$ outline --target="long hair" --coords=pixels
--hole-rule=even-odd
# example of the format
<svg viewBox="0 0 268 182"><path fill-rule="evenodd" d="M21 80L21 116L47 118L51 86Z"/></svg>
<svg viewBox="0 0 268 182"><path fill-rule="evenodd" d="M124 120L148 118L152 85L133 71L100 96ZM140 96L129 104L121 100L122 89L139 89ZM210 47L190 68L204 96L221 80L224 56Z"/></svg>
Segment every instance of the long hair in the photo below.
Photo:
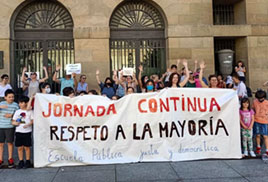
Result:
<svg viewBox="0 0 268 182"><path fill-rule="evenodd" d="M173 85L172 81L174 76L177 75L178 77L178 81L176 85L178 86L176 87L179 87L180 79L181 78L179 74L177 73L172 73L169 78L168 87L172 87L172 83Z"/></svg>
<svg viewBox="0 0 268 182"><path fill-rule="evenodd" d="M145 90L146 93L147 91L147 85L151 82L153 86L153 91L155 91L155 85L153 80L152 79L148 79L150 80L147 80L146 84L144 85L146 85Z"/></svg>
<svg viewBox="0 0 268 182"><path fill-rule="evenodd" d="M114 85L114 80L112 78L108 77L105 79L104 86L107 87L108 86L106 82L109 80L111 81L112 85Z"/></svg>
<svg viewBox="0 0 268 182"><path fill-rule="evenodd" d="M240 110L243 110L243 103L244 103L248 102L249 106L248 107L249 112L251 109L251 107L249 99L246 97L245 97L241 99L241 103Z"/></svg>

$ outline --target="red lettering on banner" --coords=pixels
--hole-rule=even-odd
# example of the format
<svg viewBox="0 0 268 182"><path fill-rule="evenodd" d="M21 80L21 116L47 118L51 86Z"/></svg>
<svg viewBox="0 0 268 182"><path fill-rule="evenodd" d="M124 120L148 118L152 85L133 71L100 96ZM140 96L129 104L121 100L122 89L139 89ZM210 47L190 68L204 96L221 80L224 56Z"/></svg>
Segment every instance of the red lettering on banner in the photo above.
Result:
<svg viewBox="0 0 268 182"><path fill-rule="evenodd" d="M210 110L208 111L212 112L213 111L213 107L216 106L217 110L220 111L221 109L217 102L215 98L212 98L211 101L210 106Z"/></svg>
<svg viewBox="0 0 268 182"><path fill-rule="evenodd" d="M103 106L97 106L97 116L99 117L104 115L106 110L105 111L105 107Z"/></svg>
<svg viewBox="0 0 268 182"><path fill-rule="evenodd" d="M70 104L65 104L64 107L64 117L68 116L67 115L67 113L68 111L71 117L72 115L72 111L71 113L72 105Z"/></svg>
<svg viewBox="0 0 268 182"><path fill-rule="evenodd" d="M204 108L201 108L201 105L200 100L201 100L199 97L198 99L198 107L200 112L205 112L207 109L206 98L202 99L205 101L203 102L204 104Z"/></svg>
<svg viewBox="0 0 268 182"><path fill-rule="evenodd" d="M62 114L62 104L58 103L54 104L54 106L53 113L55 117L60 117ZM57 114L57 108L59 108L59 112Z"/></svg>
<svg viewBox="0 0 268 182"><path fill-rule="evenodd" d="M115 105L113 104L111 104L108 109L107 114L108 116L110 113L111 111L113 114L117 114L115 109Z"/></svg>
<svg viewBox="0 0 268 182"><path fill-rule="evenodd" d="M151 112L149 113L166 112L170 112L170 108L174 109L172 110L174 111L178 111L176 110L181 109L181 111L194 112L212 112L215 106L217 111L220 111L221 109L215 98L209 98L189 97L185 97L182 93L182 97L173 97L159 98L141 99L138 103L138 109L140 113L146 113ZM148 111L147 108L147 103L148 105ZM170 100L174 102L169 102ZM141 107L144 106L143 108Z"/></svg>
<svg viewBox="0 0 268 182"><path fill-rule="evenodd" d="M190 98L187 98L188 107L188 111L190 111L191 109L189 108L193 108L192 109L192 111L196 111L196 99L194 96L193 100L194 98L194 105L192 102Z"/></svg>
<svg viewBox="0 0 268 182"><path fill-rule="evenodd" d="M154 113L157 112L157 101L153 98L149 100L149 108L150 112Z"/></svg>
<svg viewBox="0 0 268 182"><path fill-rule="evenodd" d="M48 106L48 114L44 114L46 113L43 111L42 112L43 117L49 117L51 114L51 107L52 103L49 103Z"/></svg>
<svg viewBox="0 0 268 182"><path fill-rule="evenodd" d="M142 109L141 106L142 103L147 101L145 100L147 99L142 99L138 102L138 106L139 112L143 113L147 113L147 111Z"/></svg>
<svg viewBox="0 0 268 182"><path fill-rule="evenodd" d="M167 97L166 100L166 106L165 104L161 98L160 99L160 112L163 112L163 107L168 113L170 109L169 108L169 101Z"/></svg>
<svg viewBox="0 0 268 182"><path fill-rule="evenodd" d="M95 114L93 110L92 106L88 106L87 109L86 114L85 112L85 117L90 113L93 115L91 116L95 116Z"/></svg>
<svg viewBox="0 0 268 182"><path fill-rule="evenodd" d="M169 99L174 101L174 110L177 111L177 105L176 101L179 101L180 98L178 97L169 97L171 98Z"/></svg>
<svg viewBox="0 0 268 182"><path fill-rule="evenodd" d="M81 117L83 117L83 105L80 106L80 111L77 105L74 105L74 116L78 115L77 114Z"/></svg>

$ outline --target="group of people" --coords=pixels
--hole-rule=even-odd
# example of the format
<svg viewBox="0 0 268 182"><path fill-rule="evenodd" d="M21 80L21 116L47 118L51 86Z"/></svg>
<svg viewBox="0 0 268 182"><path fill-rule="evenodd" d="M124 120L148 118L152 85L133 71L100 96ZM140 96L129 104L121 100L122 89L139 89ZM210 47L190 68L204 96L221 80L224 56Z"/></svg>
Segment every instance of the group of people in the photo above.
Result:
<svg viewBox="0 0 268 182"><path fill-rule="evenodd" d="M107 77L103 83L100 78L100 71L96 69L96 80L100 88L100 94L95 90L89 90L86 80L86 75L81 75L78 82L76 78L76 74L67 75L63 78L58 78L58 74L61 68L60 64L57 66L53 76L53 81L61 85L59 93L55 94L71 97L86 95L86 94L101 95L107 97L113 100L117 100L127 95L135 93L155 92L167 87L174 88L190 87L201 88L226 88L236 90L240 101L241 101L240 116L241 131L243 148L243 155L247 157L249 153L252 157L256 156L253 150L252 137L252 133L256 134L256 140L257 144L256 153L261 154L261 136L263 136L266 149L266 153L268 156L268 102L266 99L266 92L260 90L256 93L252 108L251 109L248 90L245 84L245 77L246 69L242 61L239 61L232 75L228 75L225 79L221 74L217 75L209 75L208 80L204 77L205 63L200 61L198 69L198 61L194 62L194 70L190 70L186 59L178 59L176 65L172 65L165 73L160 76L156 74L150 75L144 75L142 65L139 66L138 79L135 73L132 75L124 75L123 71L114 71L112 77ZM32 136L34 97L36 93L51 94L51 85L47 82L48 76L46 67L44 67L45 78L37 79L37 73L33 72L29 76L26 74L27 68L23 69L22 78L21 76L23 94L18 99L18 105L15 101L15 94L9 82L9 76L5 74L1 76L0 91L0 127L0 167L3 167L3 157L4 143L6 142L8 146L8 168L14 168L13 151L13 145L14 141L18 151L19 162L17 166L18 169L31 167L30 156L31 156L30 149L32 145ZM23 154L25 150L26 161L24 163ZM180 69L181 64L184 66Z"/></svg>

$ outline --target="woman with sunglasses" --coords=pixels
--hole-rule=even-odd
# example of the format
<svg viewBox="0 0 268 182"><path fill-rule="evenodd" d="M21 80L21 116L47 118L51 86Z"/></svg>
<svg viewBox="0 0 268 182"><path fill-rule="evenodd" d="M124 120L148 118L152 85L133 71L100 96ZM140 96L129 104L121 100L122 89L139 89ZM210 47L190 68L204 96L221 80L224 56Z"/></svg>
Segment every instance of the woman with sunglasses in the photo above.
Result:
<svg viewBox="0 0 268 182"><path fill-rule="evenodd" d="M25 66L23 69L22 77L21 79L23 83L24 84L28 85L28 97L30 98L37 93L39 93L39 84L44 82L48 79L48 75L46 67L43 67L45 74L45 78L38 80L37 77L37 73L35 72L31 72L30 77L30 79L26 81L25 80L25 73L27 70L27 69Z"/></svg>
<svg viewBox="0 0 268 182"><path fill-rule="evenodd" d="M81 74L80 79L78 83L76 88L76 92L79 96L80 92L85 91L87 94L88 92L88 84L86 82L86 75L82 75Z"/></svg>
<svg viewBox="0 0 268 182"><path fill-rule="evenodd" d="M0 101L4 101L5 100L4 97L5 95L4 94L7 89L12 89L11 85L7 83L9 82L9 76L7 74L3 74L1 77L0 88Z"/></svg>

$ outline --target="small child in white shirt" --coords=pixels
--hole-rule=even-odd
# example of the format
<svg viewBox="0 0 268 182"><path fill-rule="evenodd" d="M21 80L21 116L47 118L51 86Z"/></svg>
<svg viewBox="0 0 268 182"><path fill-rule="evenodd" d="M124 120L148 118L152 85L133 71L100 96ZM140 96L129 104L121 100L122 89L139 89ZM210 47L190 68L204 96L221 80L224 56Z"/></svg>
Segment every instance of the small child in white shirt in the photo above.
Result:
<svg viewBox="0 0 268 182"><path fill-rule="evenodd" d="M30 156L31 155L30 148L32 145L32 140L31 136L32 134L33 116L33 112L27 110L27 103L29 102L29 98L26 96L22 96L19 100L19 105L20 109L16 111L13 117L12 122L13 125L16 126L15 133L15 147L16 145L18 151L19 163L16 169L27 168L31 167ZM23 152L25 149L26 157L26 161L24 164L23 156Z"/></svg>

